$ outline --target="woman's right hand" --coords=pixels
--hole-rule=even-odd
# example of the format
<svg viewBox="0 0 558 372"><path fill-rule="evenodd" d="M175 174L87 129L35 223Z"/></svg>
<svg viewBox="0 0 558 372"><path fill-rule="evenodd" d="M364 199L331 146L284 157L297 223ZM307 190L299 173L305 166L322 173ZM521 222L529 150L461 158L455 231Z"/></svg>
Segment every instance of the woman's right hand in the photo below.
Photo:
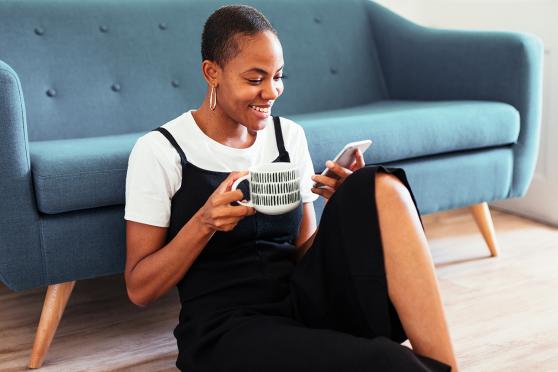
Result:
<svg viewBox="0 0 558 372"><path fill-rule="evenodd" d="M211 233L217 231L231 231L245 216L249 216L256 213L255 208L239 205L229 205L235 201L239 201L243 199L243 195L242 191L238 189L231 191L231 187L235 180L247 174L249 171L243 171L239 172L231 172L227 178L218 186L203 206L198 212L198 219L202 226Z"/></svg>

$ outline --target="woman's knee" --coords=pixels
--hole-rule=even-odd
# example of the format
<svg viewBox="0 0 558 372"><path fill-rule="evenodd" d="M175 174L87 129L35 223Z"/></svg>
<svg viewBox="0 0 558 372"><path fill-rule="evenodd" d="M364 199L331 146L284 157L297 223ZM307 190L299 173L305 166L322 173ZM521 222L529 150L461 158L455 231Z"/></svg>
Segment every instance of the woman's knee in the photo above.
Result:
<svg viewBox="0 0 558 372"><path fill-rule="evenodd" d="M396 176L392 174L380 172L377 172L375 176L375 193L377 204L389 204L399 202L407 203L410 198L409 192L404 183Z"/></svg>

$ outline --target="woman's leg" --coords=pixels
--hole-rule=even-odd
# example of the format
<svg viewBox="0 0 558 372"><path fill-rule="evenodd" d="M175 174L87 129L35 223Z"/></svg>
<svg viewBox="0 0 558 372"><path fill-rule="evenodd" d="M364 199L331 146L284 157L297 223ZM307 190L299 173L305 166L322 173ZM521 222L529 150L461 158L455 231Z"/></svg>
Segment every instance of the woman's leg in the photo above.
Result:
<svg viewBox="0 0 558 372"><path fill-rule="evenodd" d="M394 175L378 172L375 181L375 193L384 257L389 296L400 317L401 322L415 352L441 361L451 365L453 371L458 371L456 359L451 340L433 264L426 237L410 194L404 184Z"/></svg>

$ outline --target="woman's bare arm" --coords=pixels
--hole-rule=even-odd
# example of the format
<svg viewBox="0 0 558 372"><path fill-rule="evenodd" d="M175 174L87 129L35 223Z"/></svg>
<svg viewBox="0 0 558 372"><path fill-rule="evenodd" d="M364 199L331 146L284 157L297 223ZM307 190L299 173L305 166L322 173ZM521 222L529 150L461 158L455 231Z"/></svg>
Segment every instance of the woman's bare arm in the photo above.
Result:
<svg viewBox="0 0 558 372"><path fill-rule="evenodd" d="M166 236L168 228L149 225L131 221L127 221L126 230L126 240L127 252L125 274L125 278L128 295L131 301L137 305L143 307L163 295L171 288L175 286L185 274L206 245L214 233L200 223L197 213L185 224L172 241L165 245Z"/></svg>
<svg viewBox="0 0 558 372"><path fill-rule="evenodd" d="M230 231L246 216L255 214L254 208L245 206L234 206L230 203L243 199L242 190L231 191L231 186L234 181L247 173L248 172L231 172L227 178L220 184L202 207L192 216L171 241L166 244L167 228L128 221L126 229L126 241L127 251L125 273L125 280L129 298L134 303L140 306L145 306L164 294L181 280L216 231Z"/></svg>
<svg viewBox="0 0 558 372"><path fill-rule="evenodd" d="M317 231L316 226L317 228L315 212L312 202L303 204L303 215L301 224L297 238L295 242L296 250L294 256L296 262L300 261L308 249L313 243Z"/></svg>

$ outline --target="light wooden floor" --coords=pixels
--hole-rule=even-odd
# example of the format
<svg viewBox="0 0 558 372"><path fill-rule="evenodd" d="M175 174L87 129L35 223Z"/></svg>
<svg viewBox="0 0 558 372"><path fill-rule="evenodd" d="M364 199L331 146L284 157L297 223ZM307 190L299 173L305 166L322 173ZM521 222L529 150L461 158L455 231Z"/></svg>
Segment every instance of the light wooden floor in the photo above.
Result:
<svg viewBox="0 0 558 372"><path fill-rule="evenodd" d="M423 217L442 292L452 336L462 371L558 371L558 229L512 215L491 210L502 253L500 258L489 258L488 250L471 216L465 208L452 211L432 214ZM176 346L172 332L178 317L178 297L174 291L144 310L128 302L121 274L117 276L88 280L77 283L42 370L47 371L162 371L175 370ZM42 305L44 288L14 294L0 285L0 371L22 371L26 367Z"/></svg>

